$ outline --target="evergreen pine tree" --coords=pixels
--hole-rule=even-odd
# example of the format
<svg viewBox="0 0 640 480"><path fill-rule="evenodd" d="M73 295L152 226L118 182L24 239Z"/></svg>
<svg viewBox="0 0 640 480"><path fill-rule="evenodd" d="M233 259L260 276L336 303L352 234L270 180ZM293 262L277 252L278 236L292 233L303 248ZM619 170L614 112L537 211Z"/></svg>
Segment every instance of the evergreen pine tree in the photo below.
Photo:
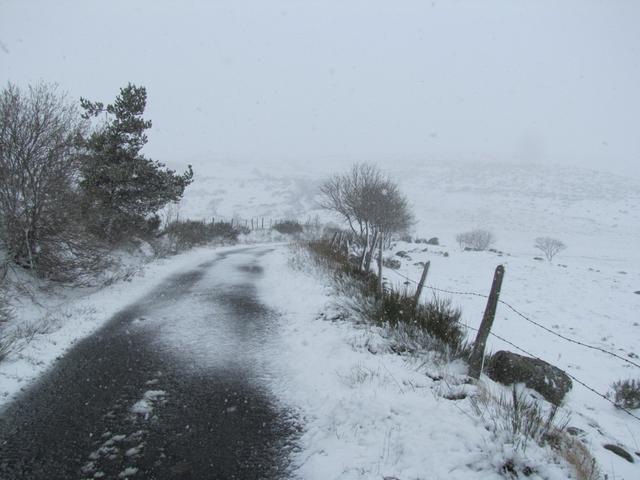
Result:
<svg viewBox="0 0 640 480"><path fill-rule="evenodd" d="M81 99L81 105L84 110L83 117L87 119L104 114L107 120L91 134L86 143L87 151L81 167L81 187L83 194L84 208L90 223L96 231L110 241L116 241L131 235L143 233L158 227L156 212L169 202L177 201L181 198L186 187L192 182L193 174L191 166L181 176L161 163L147 158L140 152L147 142L145 131L151 128L152 122L143 118L146 102L146 88L129 84L120 91L113 104L105 106L101 103Z"/></svg>

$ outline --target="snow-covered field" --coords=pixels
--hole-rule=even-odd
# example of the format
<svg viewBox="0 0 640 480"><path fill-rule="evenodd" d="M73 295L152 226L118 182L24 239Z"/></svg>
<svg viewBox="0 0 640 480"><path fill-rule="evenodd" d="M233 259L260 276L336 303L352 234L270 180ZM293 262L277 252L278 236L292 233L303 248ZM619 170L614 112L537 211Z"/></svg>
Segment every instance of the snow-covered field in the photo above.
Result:
<svg viewBox="0 0 640 480"><path fill-rule="evenodd" d="M495 163L428 162L399 159L395 162L381 163L380 167L398 181L413 207L416 216L415 235L420 236L439 236L444 243L453 244L456 234L479 226L493 230L499 239L496 248L519 254L533 254L533 238L540 236L556 236L570 246L562 258L606 259L619 270L639 271L640 259L637 244L640 233L640 176L624 177L585 169L539 165L519 165ZM303 220L317 216L327 220L334 219L320 210L317 201L318 188L324 178L333 173L346 171L350 165L343 162L332 162L308 164L282 162L277 164L239 163L213 161L199 163L194 184L187 191L180 207L180 216L195 218L296 218Z"/></svg>
<svg viewBox="0 0 640 480"><path fill-rule="evenodd" d="M575 340L610 351L637 363L640 341L640 326L637 309L640 298L634 293L640 280L637 269L620 270L618 261L564 256L560 255L552 262L533 260L534 252L527 254L499 254L488 252L463 252L449 242L445 248L398 242L390 255L403 251L402 267L396 271L386 269L385 276L389 282L401 288L406 280L397 273L417 281L422 269L418 262L431 261L427 285L450 291L488 294L495 266L502 263L506 269L501 298L526 316L553 331ZM640 377L640 369L615 357L566 341L528 322L501 303L492 331L530 353L558 366L599 392L606 394L614 380ZM588 432L588 442L605 469L619 473L627 467L626 462L601 449L603 444L620 442L630 451L639 451L640 423L584 387L575 383L565 402L567 409L572 412L571 424ZM486 300L474 295L437 293L453 300L463 311L462 321L474 329L479 326ZM504 349L522 353L495 337L490 337L488 347L492 351ZM622 478L634 478L630 472ZM427 290L424 296L428 297L433 293ZM471 339L476 332L470 331ZM442 255L446 250L448 257Z"/></svg>

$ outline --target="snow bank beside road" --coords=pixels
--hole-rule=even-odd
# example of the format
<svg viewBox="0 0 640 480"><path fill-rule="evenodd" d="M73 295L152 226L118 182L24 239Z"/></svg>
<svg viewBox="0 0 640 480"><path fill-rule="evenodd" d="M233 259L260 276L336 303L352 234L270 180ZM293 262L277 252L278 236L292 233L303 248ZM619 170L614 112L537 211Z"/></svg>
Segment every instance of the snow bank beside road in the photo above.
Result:
<svg viewBox="0 0 640 480"><path fill-rule="evenodd" d="M290 407L296 408L303 423L301 450L293 459L297 477L311 480L379 478L418 479L502 479L501 469L508 459L519 460L507 446L495 441L472 411L468 400L453 401L444 399L440 394L446 383L460 381L454 366L435 366L447 382L434 381L419 370L409 357L384 353L372 354L366 346L385 342L375 327L358 326L346 321L330 321L334 313L331 289L317 279L287 265L292 254L286 249L279 249L264 258L265 273L260 290L262 301L281 314L282 339L275 360L282 375L273 380L274 393ZM560 479L569 477L568 467L553 462L550 452L532 445L527 452L528 461L538 469L530 478Z"/></svg>
<svg viewBox="0 0 640 480"><path fill-rule="evenodd" d="M157 260L144 266L138 275L131 277L126 281L120 281L98 291L87 293L87 289L73 289L65 292L69 297L64 303L55 305L56 298L48 298L49 304L42 308L26 304L17 309L15 321L24 324L45 325L48 333L36 334L25 348L0 362L0 408L10 401L54 364L56 360L78 341L96 331L116 313L130 303L150 292L157 287L161 280L173 274L194 268L217 254L238 247L200 248L172 257Z"/></svg>

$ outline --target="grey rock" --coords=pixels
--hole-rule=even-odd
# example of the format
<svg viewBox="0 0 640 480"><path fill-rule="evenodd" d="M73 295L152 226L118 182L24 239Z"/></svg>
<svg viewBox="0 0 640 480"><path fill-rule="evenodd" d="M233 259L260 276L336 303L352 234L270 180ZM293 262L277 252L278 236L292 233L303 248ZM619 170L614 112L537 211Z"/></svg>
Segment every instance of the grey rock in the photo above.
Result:
<svg viewBox="0 0 640 480"><path fill-rule="evenodd" d="M634 463L634 459L633 459L632 455L623 448L617 445L611 444L606 444L602 446L608 450L612 452L631 463Z"/></svg>
<svg viewBox="0 0 640 480"><path fill-rule="evenodd" d="M570 435L577 437L582 437L586 435L585 431L581 429L576 427L571 426L566 429L566 432Z"/></svg>
<svg viewBox="0 0 640 480"><path fill-rule="evenodd" d="M485 373L495 381L507 385L518 383L522 383L541 394L544 398L555 405L559 405L568 391L572 388L572 381L564 371L544 361L520 355L506 351L497 351L489 361Z"/></svg>

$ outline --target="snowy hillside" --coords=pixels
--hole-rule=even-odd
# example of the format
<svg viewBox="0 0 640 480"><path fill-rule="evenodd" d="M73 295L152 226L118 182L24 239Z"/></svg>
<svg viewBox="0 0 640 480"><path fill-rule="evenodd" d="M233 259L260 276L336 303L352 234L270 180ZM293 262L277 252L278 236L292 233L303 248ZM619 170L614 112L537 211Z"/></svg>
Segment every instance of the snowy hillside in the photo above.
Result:
<svg viewBox="0 0 640 480"><path fill-rule="evenodd" d="M398 163L388 162L379 165L398 180L413 206L418 221L414 229L417 236L438 236L446 242L453 242L456 234L478 226L492 229L498 238L497 248L521 252L531 251L532 238L544 235L560 237L570 246L565 255L618 259L621 265L638 260L635 244L640 236L640 180L584 169L532 165L522 166L493 163L456 163L422 162L402 159ZM348 169L349 164L336 161L317 164L256 164L221 161L201 162L194 183L187 191L181 206L181 215L197 218L224 217L294 217L302 219L320 213L315 199L318 187L325 176Z"/></svg>

